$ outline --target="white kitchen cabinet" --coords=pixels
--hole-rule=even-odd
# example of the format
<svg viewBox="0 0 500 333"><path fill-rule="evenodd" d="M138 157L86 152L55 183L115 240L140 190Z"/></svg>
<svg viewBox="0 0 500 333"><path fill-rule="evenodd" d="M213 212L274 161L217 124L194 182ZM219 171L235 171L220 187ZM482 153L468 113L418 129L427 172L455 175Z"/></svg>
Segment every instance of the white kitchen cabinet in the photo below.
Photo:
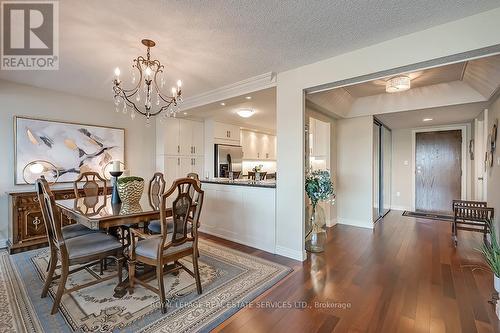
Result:
<svg viewBox="0 0 500 333"><path fill-rule="evenodd" d="M197 122L193 121L191 125L192 131L192 137L193 155L202 156L204 153L204 124L201 122Z"/></svg>
<svg viewBox="0 0 500 333"><path fill-rule="evenodd" d="M309 150L310 156L315 157L325 157L330 155L329 148L330 150L330 124L319 120L314 118L309 118Z"/></svg>
<svg viewBox="0 0 500 333"><path fill-rule="evenodd" d="M204 168L202 156L191 157L187 156L163 156L163 170L160 172L164 173L165 179L167 183L168 188L176 179L186 177L188 173L194 172L198 174L200 178L203 176L203 168Z"/></svg>
<svg viewBox="0 0 500 333"><path fill-rule="evenodd" d="M243 158L247 160L276 160L276 136L273 135L255 132L254 131L242 130L241 133L241 143L243 150Z"/></svg>
<svg viewBox="0 0 500 333"><path fill-rule="evenodd" d="M204 139L203 133L204 129L203 123L184 119L179 119L171 118L158 125L157 129L157 155L178 155L182 156L195 155L203 155Z"/></svg>
<svg viewBox="0 0 500 333"><path fill-rule="evenodd" d="M235 145L240 145L240 129L238 126L216 122L214 124L214 138L222 143L227 143Z"/></svg>
<svg viewBox="0 0 500 333"><path fill-rule="evenodd" d="M161 141L159 147L164 147L163 151L157 152L160 154L170 155L174 155L178 154L180 149L179 144L179 137L180 125L178 119L169 119L160 127L160 131L159 135Z"/></svg>
<svg viewBox="0 0 500 333"><path fill-rule="evenodd" d="M275 227L276 223L275 216L275 188L270 188L250 187L221 184L205 183L202 180L202 189L205 191L203 213L201 219L200 231L216 236L260 249L271 253L275 253Z"/></svg>

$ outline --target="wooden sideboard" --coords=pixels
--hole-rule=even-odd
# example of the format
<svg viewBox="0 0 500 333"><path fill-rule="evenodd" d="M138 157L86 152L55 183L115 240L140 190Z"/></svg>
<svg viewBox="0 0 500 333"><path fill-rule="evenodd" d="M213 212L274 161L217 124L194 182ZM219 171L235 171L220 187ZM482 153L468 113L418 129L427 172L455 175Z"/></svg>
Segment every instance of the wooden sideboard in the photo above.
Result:
<svg viewBox="0 0 500 333"><path fill-rule="evenodd" d="M46 228L41 213L37 195L35 191L14 191L6 193L9 195L10 222L9 229L9 238L7 245L10 254L16 253L47 246ZM69 199L75 198L73 187L63 189L51 189L55 196L56 200ZM74 223L64 216L64 215L58 212L61 216L64 225ZM84 195L81 189L82 197Z"/></svg>

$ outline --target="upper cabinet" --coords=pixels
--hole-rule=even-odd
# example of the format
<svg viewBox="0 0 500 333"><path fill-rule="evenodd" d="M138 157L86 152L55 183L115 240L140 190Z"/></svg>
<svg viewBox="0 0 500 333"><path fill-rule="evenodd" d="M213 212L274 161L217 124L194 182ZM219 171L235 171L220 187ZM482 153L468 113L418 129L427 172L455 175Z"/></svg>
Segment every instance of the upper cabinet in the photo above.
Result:
<svg viewBox="0 0 500 333"><path fill-rule="evenodd" d="M311 157L325 157L330 155L330 124L311 117L309 120L309 153Z"/></svg>
<svg viewBox="0 0 500 333"><path fill-rule="evenodd" d="M225 143L233 145L240 145L240 128L237 126L223 123L215 122L214 125L214 138L216 139L216 143Z"/></svg>
<svg viewBox="0 0 500 333"><path fill-rule="evenodd" d="M203 142L204 134L203 136L204 127L202 122L181 119L169 118L163 123L159 123L157 127L157 155L167 155L194 156L203 155L203 150L204 146Z"/></svg>
<svg viewBox="0 0 500 333"><path fill-rule="evenodd" d="M243 159L250 160L276 160L276 136L268 134L245 130L241 130L241 143L243 150Z"/></svg>

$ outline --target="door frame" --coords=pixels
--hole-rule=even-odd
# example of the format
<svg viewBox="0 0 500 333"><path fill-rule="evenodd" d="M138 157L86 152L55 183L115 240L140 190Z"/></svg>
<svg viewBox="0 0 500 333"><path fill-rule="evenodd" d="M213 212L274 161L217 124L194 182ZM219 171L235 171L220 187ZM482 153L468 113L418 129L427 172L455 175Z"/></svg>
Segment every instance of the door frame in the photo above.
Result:
<svg viewBox="0 0 500 333"><path fill-rule="evenodd" d="M415 212L416 202L416 170L415 166L416 160L416 134L423 132L434 132L441 131L460 130L462 135L461 164L462 169L461 180L461 200L465 200L467 195L467 176L468 172L467 163L467 132L468 124L463 124L459 125L439 126L433 127L412 129L412 171L411 210Z"/></svg>

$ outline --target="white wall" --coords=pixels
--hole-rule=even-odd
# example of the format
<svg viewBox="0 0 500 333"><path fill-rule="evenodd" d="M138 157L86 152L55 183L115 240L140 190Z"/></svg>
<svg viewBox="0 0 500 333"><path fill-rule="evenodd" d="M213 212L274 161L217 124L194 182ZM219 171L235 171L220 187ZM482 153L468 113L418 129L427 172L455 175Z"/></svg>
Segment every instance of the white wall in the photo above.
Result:
<svg viewBox="0 0 500 333"><path fill-rule="evenodd" d="M8 197L4 192L19 189L32 189L32 185L14 185L14 152L13 119L16 115L97 125L125 128L125 155L127 167L132 174L149 179L155 171L154 163L155 159L155 127L153 123L149 128L145 126L145 122L141 117L131 120L129 116L114 111L114 105L110 95L110 101L106 102L60 93L54 91L0 81L0 99L1 103L0 118L0 152L4 160L0 165L0 218L0 239L7 239L9 219L8 212ZM58 186L66 187L73 186L70 184L62 184Z"/></svg>
<svg viewBox="0 0 500 333"><path fill-rule="evenodd" d="M373 116L365 116L356 118L342 119L338 120L337 125L337 198L336 202L337 208L337 223L357 226L369 228L373 228L372 215L372 188L373 177L372 173L373 157Z"/></svg>
<svg viewBox="0 0 500 333"><path fill-rule="evenodd" d="M500 44L499 24L500 20L500 8L499 8L394 39L281 73L277 74L277 131L278 143L277 148L278 158L277 205L277 253L301 260L305 259L304 244L304 89L378 72L418 63ZM363 211L371 208L371 202L363 200L364 207L359 208Z"/></svg>
<svg viewBox="0 0 500 333"><path fill-rule="evenodd" d="M488 206L495 208L495 219L497 230L497 234L500 229L500 138L497 138L497 147L496 151L494 155L494 166L488 170L488 175L487 196ZM488 116L488 130L490 131L492 127L494 121L497 120L500 122L500 97L497 97L493 104L489 107ZM500 137L500 132L498 136Z"/></svg>

